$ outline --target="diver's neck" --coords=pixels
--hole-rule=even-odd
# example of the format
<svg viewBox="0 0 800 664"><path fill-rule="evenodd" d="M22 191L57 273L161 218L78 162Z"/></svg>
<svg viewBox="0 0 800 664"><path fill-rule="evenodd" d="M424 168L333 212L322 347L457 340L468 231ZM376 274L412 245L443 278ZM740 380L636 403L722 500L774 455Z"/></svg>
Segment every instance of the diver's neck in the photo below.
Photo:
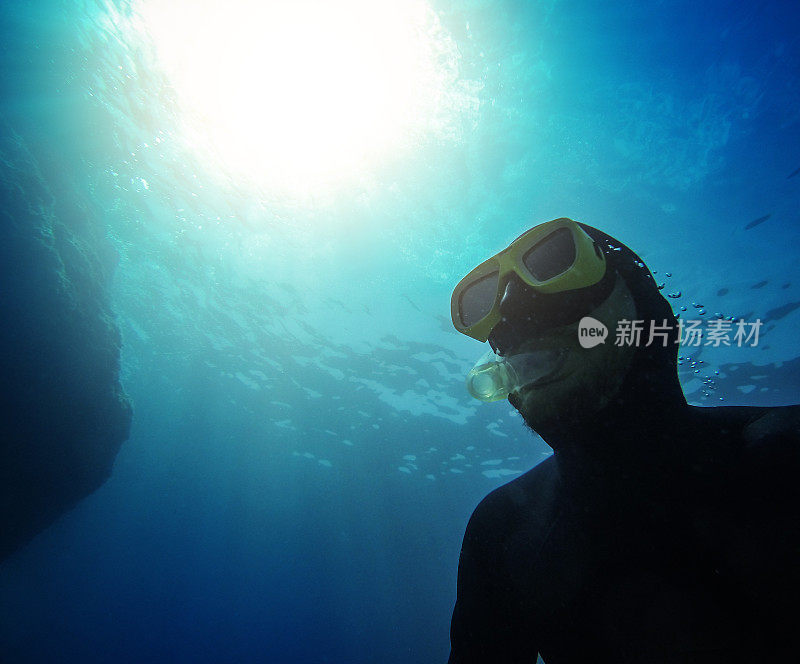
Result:
<svg viewBox="0 0 800 664"><path fill-rule="evenodd" d="M680 391L666 391L646 400L638 399L634 405L618 399L594 416L550 432L541 432L544 440L553 447L557 463L563 476L578 479L587 475L616 478L631 476L662 476L679 470L681 466L691 463L693 449L687 449L693 437L684 434L695 427L693 412Z"/></svg>

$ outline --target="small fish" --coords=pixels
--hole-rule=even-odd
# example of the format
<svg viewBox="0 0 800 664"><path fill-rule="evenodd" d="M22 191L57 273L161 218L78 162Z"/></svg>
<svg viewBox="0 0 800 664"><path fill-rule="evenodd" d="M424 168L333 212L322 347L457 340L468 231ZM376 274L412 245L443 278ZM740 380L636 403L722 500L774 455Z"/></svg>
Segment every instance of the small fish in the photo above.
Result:
<svg viewBox="0 0 800 664"><path fill-rule="evenodd" d="M745 230L748 230L757 226L763 223L768 220L771 216L771 214L767 214L752 221L745 226Z"/></svg>
<svg viewBox="0 0 800 664"><path fill-rule="evenodd" d="M797 168L796 170L792 172L788 177L787 175L787 179L790 179L800 174L800 168Z"/></svg>
<svg viewBox="0 0 800 664"><path fill-rule="evenodd" d="M767 311L763 319L764 322L779 320L800 307L800 300L783 305L771 310ZM768 327L764 329L770 329Z"/></svg>

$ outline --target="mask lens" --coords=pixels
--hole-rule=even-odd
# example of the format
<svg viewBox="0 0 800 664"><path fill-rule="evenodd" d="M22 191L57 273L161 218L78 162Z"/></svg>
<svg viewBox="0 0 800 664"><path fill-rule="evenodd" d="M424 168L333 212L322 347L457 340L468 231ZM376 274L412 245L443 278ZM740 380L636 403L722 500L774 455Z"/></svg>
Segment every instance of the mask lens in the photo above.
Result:
<svg viewBox="0 0 800 664"><path fill-rule="evenodd" d="M531 275L539 282L543 282L553 278L567 271L575 263L576 249L571 231L567 228L560 228L539 242L523 256L523 263Z"/></svg>
<svg viewBox="0 0 800 664"><path fill-rule="evenodd" d="M462 325L469 327L484 318L491 310L497 295L499 272L493 272L472 283L464 289L459 298L459 315Z"/></svg>

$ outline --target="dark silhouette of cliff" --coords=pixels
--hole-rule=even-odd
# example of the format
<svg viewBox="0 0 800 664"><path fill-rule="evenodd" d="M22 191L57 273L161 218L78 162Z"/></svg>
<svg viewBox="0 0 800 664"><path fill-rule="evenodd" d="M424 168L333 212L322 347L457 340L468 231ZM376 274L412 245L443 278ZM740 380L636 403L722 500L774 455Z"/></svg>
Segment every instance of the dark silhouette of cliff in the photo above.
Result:
<svg viewBox="0 0 800 664"><path fill-rule="evenodd" d="M34 156L20 137L0 121L0 377L0 561L15 551L81 499L97 489L110 475L115 456L129 432L132 408L119 383L120 335L109 305L106 287L115 266L115 252L104 236L104 225L83 194L68 179L63 167L48 163L41 155Z"/></svg>

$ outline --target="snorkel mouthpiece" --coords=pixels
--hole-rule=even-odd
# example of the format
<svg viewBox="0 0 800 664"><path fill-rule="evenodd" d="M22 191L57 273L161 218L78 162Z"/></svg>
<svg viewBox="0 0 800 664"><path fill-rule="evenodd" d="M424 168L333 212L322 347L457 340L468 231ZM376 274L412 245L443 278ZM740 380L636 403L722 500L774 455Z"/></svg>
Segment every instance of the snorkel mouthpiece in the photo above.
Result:
<svg viewBox="0 0 800 664"><path fill-rule="evenodd" d="M506 398L518 383L517 375L512 365L505 361L503 357L496 355L493 351L489 351L480 358L469 372L466 379L466 386L471 396L479 400L490 402Z"/></svg>
<svg viewBox="0 0 800 664"><path fill-rule="evenodd" d="M480 358L469 372L466 379L466 386L471 396L481 401L490 402L507 398L509 394L546 376L555 369L561 353L551 350L539 350L506 356L501 356L490 350Z"/></svg>

